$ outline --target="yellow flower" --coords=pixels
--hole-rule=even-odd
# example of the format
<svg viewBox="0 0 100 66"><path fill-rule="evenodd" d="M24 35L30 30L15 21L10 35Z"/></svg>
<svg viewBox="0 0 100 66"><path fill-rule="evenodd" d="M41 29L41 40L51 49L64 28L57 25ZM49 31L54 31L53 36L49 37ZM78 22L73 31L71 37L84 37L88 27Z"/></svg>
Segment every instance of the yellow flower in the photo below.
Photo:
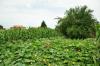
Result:
<svg viewBox="0 0 100 66"><path fill-rule="evenodd" d="M72 62L72 64L75 64L75 62Z"/></svg>

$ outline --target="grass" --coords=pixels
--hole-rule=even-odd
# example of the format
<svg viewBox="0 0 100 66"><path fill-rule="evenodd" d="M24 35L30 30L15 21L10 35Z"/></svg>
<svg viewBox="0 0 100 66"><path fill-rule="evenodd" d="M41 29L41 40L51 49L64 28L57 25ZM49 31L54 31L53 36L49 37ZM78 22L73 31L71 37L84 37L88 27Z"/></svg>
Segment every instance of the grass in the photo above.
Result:
<svg viewBox="0 0 100 66"><path fill-rule="evenodd" d="M80 40L74 40L61 38L57 37L59 38L45 38L33 40L29 40L25 41L20 40L9 42L11 41L4 43L6 44L0 44L0 66L98 66L100 65L99 61L100 62L99 54L97 54L97 50L100 50L96 48L96 44L95 39L91 39L90 37L90 39Z"/></svg>

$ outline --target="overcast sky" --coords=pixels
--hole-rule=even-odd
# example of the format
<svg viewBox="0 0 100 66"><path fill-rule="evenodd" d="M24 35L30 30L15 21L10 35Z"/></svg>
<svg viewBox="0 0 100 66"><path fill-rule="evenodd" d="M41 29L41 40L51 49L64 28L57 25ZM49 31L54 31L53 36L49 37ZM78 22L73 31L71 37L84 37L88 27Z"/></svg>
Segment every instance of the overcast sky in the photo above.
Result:
<svg viewBox="0 0 100 66"><path fill-rule="evenodd" d="M54 28L57 22L58 21L54 19L59 16L60 17L64 16L64 12L70 8L77 6L87 5L89 8L94 10L93 14L95 18L97 18L100 22L100 0L0 0L0 24L4 26L5 27L10 27L14 25L18 25L31 26L35 27L40 26L40 25L43 19L44 20L45 20L46 23L49 27Z"/></svg>

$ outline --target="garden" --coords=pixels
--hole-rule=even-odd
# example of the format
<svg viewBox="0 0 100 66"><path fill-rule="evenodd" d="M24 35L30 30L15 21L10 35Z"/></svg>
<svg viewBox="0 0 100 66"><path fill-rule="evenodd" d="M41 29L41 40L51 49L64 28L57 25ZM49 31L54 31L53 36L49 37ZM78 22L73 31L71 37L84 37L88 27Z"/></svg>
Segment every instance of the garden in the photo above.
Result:
<svg viewBox="0 0 100 66"><path fill-rule="evenodd" d="M91 14L92 10L88 9L87 6L82 6L84 7L80 7L72 8L68 10L63 18L56 18L58 19L58 23L55 29L48 28L44 21L42 22L41 26L37 28L31 27L28 28L24 27L17 27L15 26L8 29L4 29L3 26L0 26L0 66L100 66L100 23L95 19L91 16Z"/></svg>

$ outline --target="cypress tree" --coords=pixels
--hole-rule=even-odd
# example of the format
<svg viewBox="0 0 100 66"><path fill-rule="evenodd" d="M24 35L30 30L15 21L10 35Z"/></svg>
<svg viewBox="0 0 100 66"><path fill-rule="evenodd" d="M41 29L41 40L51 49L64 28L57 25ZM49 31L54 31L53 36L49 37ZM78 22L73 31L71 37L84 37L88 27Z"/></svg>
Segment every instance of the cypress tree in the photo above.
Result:
<svg viewBox="0 0 100 66"><path fill-rule="evenodd" d="M41 24L41 27L46 28L47 28L47 26L44 20L43 20Z"/></svg>

